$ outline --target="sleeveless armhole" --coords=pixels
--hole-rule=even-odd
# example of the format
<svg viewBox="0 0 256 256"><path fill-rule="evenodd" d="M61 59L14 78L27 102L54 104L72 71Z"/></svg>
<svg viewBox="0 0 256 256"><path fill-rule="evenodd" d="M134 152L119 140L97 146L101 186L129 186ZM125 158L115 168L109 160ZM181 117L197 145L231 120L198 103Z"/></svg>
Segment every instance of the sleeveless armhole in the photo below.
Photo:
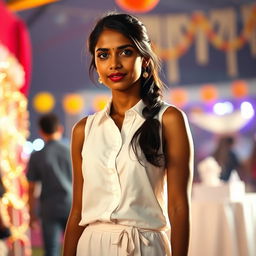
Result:
<svg viewBox="0 0 256 256"><path fill-rule="evenodd" d="M160 136L160 140L161 144L160 149L161 153L160 151L161 155L163 152L163 133L162 122L162 118L164 113L167 109L168 107L173 106L165 102L163 102L163 104L159 112L157 117L160 123L160 132L159 130Z"/></svg>
<svg viewBox="0 0 256 256"><path fill-rule="evenodd" d="M91 128L93 121L93 119L94 115L91 115L87 116L87 118L84 129L84 140L82 150L82 157L84 154L84 152L86 144L86 138L87 138Z"/></svg>

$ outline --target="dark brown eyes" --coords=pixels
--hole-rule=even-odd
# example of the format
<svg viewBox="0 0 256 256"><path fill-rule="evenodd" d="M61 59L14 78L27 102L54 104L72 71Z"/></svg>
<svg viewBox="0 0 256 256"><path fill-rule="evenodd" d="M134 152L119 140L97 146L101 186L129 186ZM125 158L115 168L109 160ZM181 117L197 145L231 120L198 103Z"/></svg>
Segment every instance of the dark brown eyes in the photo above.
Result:
<svg viewBox="0 0 256 256"><path fill-rule="evenodd" d="M125 49L121 51L120 51L119 55L126 56L131 56L133 54L133 50L129 49ZM108 58L109 56L109 52L105 51L107 52L101 52L97 54L97 57L100 59L104 60Z"/></svg>

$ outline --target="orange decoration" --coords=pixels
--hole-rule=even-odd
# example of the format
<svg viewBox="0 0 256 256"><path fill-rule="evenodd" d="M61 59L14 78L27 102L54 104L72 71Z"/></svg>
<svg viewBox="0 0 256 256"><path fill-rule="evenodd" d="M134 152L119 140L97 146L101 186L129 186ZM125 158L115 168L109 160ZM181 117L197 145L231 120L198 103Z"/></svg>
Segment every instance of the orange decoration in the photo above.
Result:
<svg viewBox="0 0 256 256"><path fill-rule="evenodd" d="M216 100L218 96L218 93L216 87L213 85L206 85L201 88L201 96L202 100L208 102Z"/></svg>
<svg viewBox="0 0 256 256"><path fill-rule="evenodd" d="M151 10L158 4L159 0L116 0L116 2L120 8L126 11L130 12L134 12L143 13L147 12Z"/></svg>
<svg viewBox="0 0 256 256"><path fill-rule="evenodd" d="M20 11L24 10L38 7L44 5L53 3L58 1L60 0L36 0L38 1L30 0L14 0L12 1L8 1L7 5L10 10L13 11Z"/></svg>
<svg viewBox="0 0 256 256"><path fill-rule="evenodd" d="M187 103L188 99L188 95L186 90L179 88L172 90L170 94L170 99L171 103L179 107L182 107Z"/></svg>
<svg viewBox="0 0 256 256"><path fill-rule="evenodd" d="M238 81L234 81L231 86L232 95L237 98L242 98L248 95L248 86L246 82L242 80L236 80Z"/></svg>

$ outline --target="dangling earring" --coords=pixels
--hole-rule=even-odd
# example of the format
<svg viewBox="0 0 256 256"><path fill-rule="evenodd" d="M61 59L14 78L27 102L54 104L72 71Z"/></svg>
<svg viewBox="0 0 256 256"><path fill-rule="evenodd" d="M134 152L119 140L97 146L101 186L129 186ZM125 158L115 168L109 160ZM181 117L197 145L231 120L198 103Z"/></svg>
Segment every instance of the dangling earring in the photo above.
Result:
<svg viewBox="0 0 256 256"><path fill-rule="evenodd" d="M149 75L147 71L145 70L142 75L144 79L145 77L145 79L148 78Z"/></svg>
<svg viewBox="0 0 256 256"><path fill-rule="evenodd" d="M102 83L102 81L100 77L99 76L98 81L101 85Z"/></svg>

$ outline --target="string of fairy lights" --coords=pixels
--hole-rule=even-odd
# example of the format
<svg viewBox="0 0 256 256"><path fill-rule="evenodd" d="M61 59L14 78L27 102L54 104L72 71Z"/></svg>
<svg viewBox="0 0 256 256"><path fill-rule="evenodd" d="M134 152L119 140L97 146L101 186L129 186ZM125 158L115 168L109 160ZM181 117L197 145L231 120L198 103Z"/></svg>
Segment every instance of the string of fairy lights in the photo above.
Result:
<svg viewBox="0 0 256 256"><path fill-rule="evenodd" d="M1 198L1 213L4 220L11 229L11 236L8 240L8 244L15 255L31 255L30 239L28 233L28 229L29 217L27 207L28 195L27 197L28 184L24 172L27 160L22 157L23 146L29 134L28 127L28 122L27 99L19 90L24 81L24 73L23 68L16 59L4 46L0 45L0 103L0 143L1 147L0 156L0 169L2 181L7 193Z"/></svg>

